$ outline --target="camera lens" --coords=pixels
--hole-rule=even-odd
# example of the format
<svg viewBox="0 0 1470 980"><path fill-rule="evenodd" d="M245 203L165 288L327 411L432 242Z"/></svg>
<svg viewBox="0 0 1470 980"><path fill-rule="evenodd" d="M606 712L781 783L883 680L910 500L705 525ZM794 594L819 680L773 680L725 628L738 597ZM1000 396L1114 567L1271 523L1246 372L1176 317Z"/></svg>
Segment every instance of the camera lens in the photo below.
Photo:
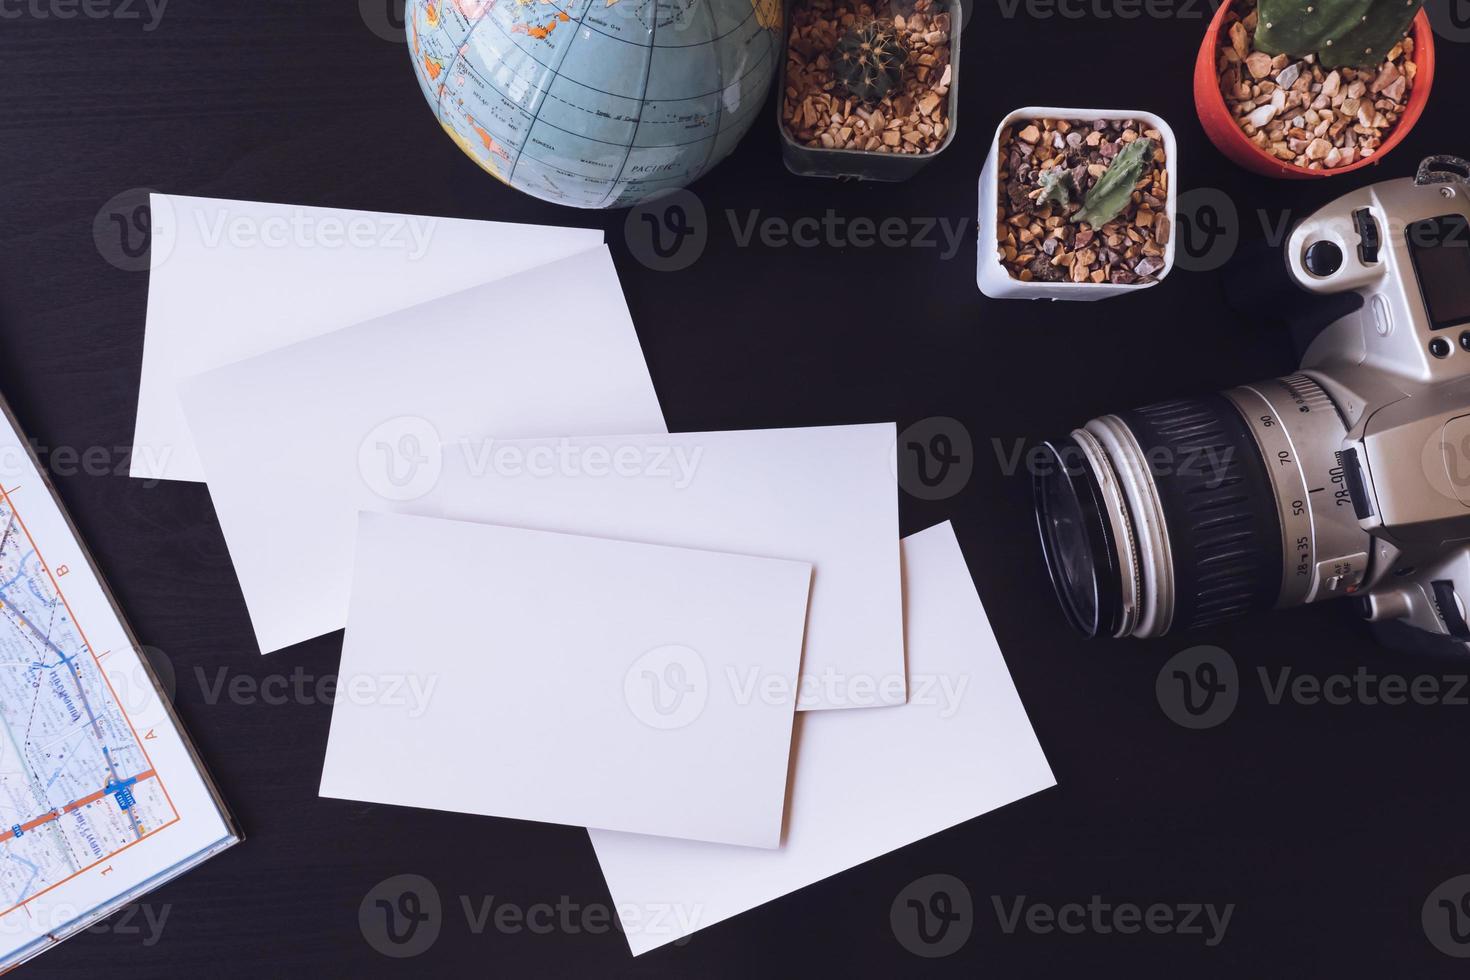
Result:
<svg viewBox="0 0 1470 980"><path fill-rule="evenodd" d="M1147 487L1163 515L1165 549L1173 594L1171 624L1183 628L1197 628L1228 620L1253 609L1269 607L1280 594L1283 573L1281 525L1278 521L1276 495L1261 449L1239 407L1222 394L1162 403L1126 412L1120 416L1148 464Z"/></svg>
<svg viewBox="0 0 1470 980"><path fill-rule="evenodd" d="M1368 541L1354 514L1341 457L1347 426L1326 391L1311 377L1297 374L1198 398L1176 400L1094 419L1065 439L1045 444L1045 464L1034 478L1034 497L1045 560L1067 620L1086 635L1158 637L1172 630L1209 626L1257 609L1294 606L1348 593L1367 562Z"/></svg>
<svg viewBox="0 0 1470 980"><path fill-rule="evenodd" d="M1044 444L1045 458L1034 477L1034 494L1039 534L1051 579L1066 616L1072 626L1090 637L1111 633L1116 627L1121 603L1115 544L1104 512L1099 485L1075 440Z"/></svg>

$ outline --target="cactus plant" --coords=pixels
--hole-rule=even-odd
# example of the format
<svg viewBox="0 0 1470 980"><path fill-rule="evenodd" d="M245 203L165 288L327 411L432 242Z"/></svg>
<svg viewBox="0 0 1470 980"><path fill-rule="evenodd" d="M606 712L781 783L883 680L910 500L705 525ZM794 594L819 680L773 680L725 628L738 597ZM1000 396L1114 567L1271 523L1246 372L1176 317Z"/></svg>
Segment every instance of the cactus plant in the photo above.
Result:
<svg viewBox="0 0 1470 980"><path fill-rule="evenodd" d="M1037 204L1054 203L1065 206L1070 203L1075 190L1071 175L1066 169L1057 168L1041 174L1038 181L1042 191Z"/></svg>
<svg viewBox="0 0 1470 980"><path fill-rule="evenodd" d="M865 26L848 31L839 41L835 51L836 57L833 66L836 77L853 96L864 102L873 103L901 88L903 68L907 59L907 51L895 33L881 22L874 22Z"/></svg>
<svg viewBox="0 0 1470 980"><path fill-rule="evenodd" d="M1085 222L1098 230L1119 215L1129 205L1135 186L1142 176L1146 165L1153 156L1155 148L1154 140L1147 138L1140 138L1130 143L1115 156L1109 167L1098 179L1087 195L1080 210L1071 217L1072 222Z"/></svg>
<svg viewBox="0 0 1470 980"><path fill-rule="evenodd" d="M1324 68L1369 67L1382 63L1392 48L1405 37L1424 0L1259 0L1259 17L1253 47L1264 53L1302 58L1315 53Z"/></svg>

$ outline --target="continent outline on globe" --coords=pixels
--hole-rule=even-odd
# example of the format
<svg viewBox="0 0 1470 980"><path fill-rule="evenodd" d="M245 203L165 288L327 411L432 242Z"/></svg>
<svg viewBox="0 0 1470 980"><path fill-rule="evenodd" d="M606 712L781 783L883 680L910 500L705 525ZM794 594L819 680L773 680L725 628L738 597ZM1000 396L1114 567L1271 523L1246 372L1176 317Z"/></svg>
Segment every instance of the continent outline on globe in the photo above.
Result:
<svg viewBox="0 0 1470 980"><path fill-rule="evenodd" d="M408 43L416 76L442 127L467 155L503 183L552 203L587 208L630 207L688 185L728 156L759 115L776 72L783 37L780 0L408 0Z"/></svg>

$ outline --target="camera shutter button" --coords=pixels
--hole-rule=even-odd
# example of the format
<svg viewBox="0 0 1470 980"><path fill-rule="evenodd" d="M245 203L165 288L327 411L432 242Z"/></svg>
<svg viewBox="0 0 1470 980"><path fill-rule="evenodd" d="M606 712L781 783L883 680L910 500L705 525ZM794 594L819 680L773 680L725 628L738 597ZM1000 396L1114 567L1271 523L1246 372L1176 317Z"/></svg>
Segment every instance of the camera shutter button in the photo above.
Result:
<svg viewBox="0 0 1470 980"><path fill-rule="evenodd" d="M1342 266L1344 258L1342 250L1335 242L1320 240L1311 244L1306 250L1304 256L1304 263L1308 272L1315 277L1324 278L1334 275Z"/></svg>

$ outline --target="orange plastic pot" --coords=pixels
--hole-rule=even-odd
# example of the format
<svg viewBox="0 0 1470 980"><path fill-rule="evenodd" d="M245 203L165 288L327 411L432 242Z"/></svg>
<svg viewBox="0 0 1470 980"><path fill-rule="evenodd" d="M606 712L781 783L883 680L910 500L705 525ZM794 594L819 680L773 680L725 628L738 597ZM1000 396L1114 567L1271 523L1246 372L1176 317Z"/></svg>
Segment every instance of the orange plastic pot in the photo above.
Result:
<svg viewBox="0 0 1470 980"><path fill-rule="evenodd" d="M1423 113L1431 91L1435 74L1435 51L1432 27L1426 13L1421 9L1413 25L1415 77L1406 111L1373 156L1334 169L1313 170L1280 160L1255 145L1245 134L1229 111L1219 85L1218 54L1226 18L1233 4L1227 2L1220 6L1206 34L1197 59L1194 82L1195 103L1201 123L1208 137L1222 153L1238 165L1254 173L1282 179L1316 179L1348 173L1377 163L1405 139Z"/></svg>

